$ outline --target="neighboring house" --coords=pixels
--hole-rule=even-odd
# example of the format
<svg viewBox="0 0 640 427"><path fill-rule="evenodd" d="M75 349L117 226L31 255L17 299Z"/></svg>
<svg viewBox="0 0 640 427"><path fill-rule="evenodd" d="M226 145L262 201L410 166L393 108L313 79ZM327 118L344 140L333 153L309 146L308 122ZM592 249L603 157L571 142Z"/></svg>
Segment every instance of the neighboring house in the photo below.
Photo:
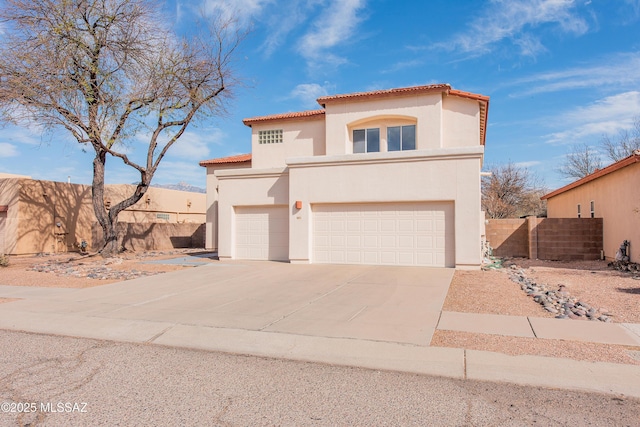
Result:
<svg viewBox="0 0 640 427"><path fill-rule="evenodd" d="M4 174L0 181L0 253L17 255L47 252L54 253L78 250L83 240L92 247L92 224L96 222L91 199L91 187L86 185L37 180L23 177L14 177ZM139 203L120 213L119 223L204 223L205 217L206 195L151 187ZM132 191L129 185L106 185L105 190L105 203L109 205L121 201L124 195Z"/></svg>
<svg viewBox="0 0 640 427"><path fill-rule="evenodd" d="M604 255L608 259L614 259L617 252L624 240L628 240L631 244L630 249L631 261L640 264L640 151L635 151L632 155L548 194L541 198L547 200L547 217L552 218L603 218Z"/></svg>
<svg viewBox="0 0 640 427"><path fill-rule="evenodd" d="M294 263L328 263L406 265L475 268L480 267L482 220L480 197L480 172L483 160L489 97L456 90L445 84L432 85L321 97L317 100L322 109L244 119L244 124L252 128L252 154L200 162L207 168L207 248L217 248L220 259L247 259L282 260Z"/></svg>

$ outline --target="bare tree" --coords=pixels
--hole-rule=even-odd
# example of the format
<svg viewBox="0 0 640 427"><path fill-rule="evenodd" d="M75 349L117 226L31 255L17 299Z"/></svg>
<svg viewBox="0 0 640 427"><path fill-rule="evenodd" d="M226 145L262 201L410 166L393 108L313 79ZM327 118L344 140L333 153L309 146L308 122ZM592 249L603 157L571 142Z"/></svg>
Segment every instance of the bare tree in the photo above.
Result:
<svg viewBox="0 0 640 427"><path fill-rule="evenodd" d="M632 154L636 150L640 149L640 116L636 116L634 119L633 129L621 131L616 139L612 140L608 135L603 136L601 142L604 147L608 157L614 162L619 161Z"/></svg>
<svg viewBox="0 0 640 427"><path fill-rule="evenodd" d="M119 212L133 205L142 198L167 150L179 139L191 122L208 115L221 113L234 82L230 61L242 37L232 22L212 21L188 38L181 38L171 30L157 3L151 0L5 0L0 16L3 23L3 42L0 48L0 110L3 120L16 123L35 122L47 129L62 128L69 132L78 143L94 150L92 193L94 211L104 233L105 241L101 254L109 256L117 252L116 224ZM108 157L116 158L139 173L140 179L131 195L106 210L104 202L105 165ZM127 155L126 143L141 134L149 138L145 161L137 163Z"/></svg>
<svg viewBox="0 0 640 427"><path fill-rule="evenodd" d="M490 167L490 175L482 177L482 207L488 218L514 218L531 215L541 215L546 213L546 204L539 198L544 194L545 190L535 175L525 168L517 166L510 162L506 164Z"/></svg>
<svg viewBox="0 0 640 427"><path fill-rule="evenodd" d="M580 179L602 168L602 163L597 151L593 149L586 144L577 144L568 152L562 165L558 168L558 172L564 177L574 179Z"/></svg>

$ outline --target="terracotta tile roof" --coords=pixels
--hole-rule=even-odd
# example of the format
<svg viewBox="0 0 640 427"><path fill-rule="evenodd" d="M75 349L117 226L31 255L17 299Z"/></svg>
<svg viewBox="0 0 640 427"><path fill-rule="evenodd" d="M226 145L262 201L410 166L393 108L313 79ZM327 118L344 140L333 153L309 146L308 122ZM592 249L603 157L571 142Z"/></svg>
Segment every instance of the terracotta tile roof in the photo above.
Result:
<svg viewBox="0 0 640 427"><path fill-rule="evenodd" d="M244 119L243 122L245 125L250 126L255 123L277 120L284 120L306 118L317 116L324 116L326 110L322 109L316 109L318 110L313 110L298 112L291 112L287 113L264 116L249 118Z"/></svg>
<svg viewBox="0 0 640 427"><path fill-rule="evenodd" d="M466 98L478 101L480 105L480 141L481 145L485 145L486 139L486 132L489 102L489 97L483 95L452 89L449 84L433 84L428 85L389 89L366 92L360 92L320 97L316 101L324 107L329 102L344 100L373 99L377 99L397 96L430 93L444 93L450 96L454 96ZM280 120L300 119L324 116L325 109L278 114L244 119L243 124L250 126L255 123Z"/></svg>
<svg viewBox="0 0 640 427"><path fill-rule="evenodd" d="M582 178L561 188L556 190L541 197L542 201L556 196L565 192L609 174L632 164L640 162L640 153L637 149L633 154L621 160Z"/></svg>
<svg viewBox="0 0 640 427"><path fill-rule="evenodd" d="M251 153L243 154L226 157L220 158L216 158L199 162L199 166L205 167L211 165L221 164L240 163L247 162L251 161L252 157Z"/></svg>
<svg viewBox="0 0 640 427"><path fill-rule="evenodd" d="M341 94L321 97L317 99L318 103L323 106L328 102L349 99L361 99L382 98L392 96L399 94L405 94L409 95L417 93L444 92L448 92L452 87L448 84L435 84L431 85L428 85L381 90L366 92L359 92L347 94Z"/></svg>

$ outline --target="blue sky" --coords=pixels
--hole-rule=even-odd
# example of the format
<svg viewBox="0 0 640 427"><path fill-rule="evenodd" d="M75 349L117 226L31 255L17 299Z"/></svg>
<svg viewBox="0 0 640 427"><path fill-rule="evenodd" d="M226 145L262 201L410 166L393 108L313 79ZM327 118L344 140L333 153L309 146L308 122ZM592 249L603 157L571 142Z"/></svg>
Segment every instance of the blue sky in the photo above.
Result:
<svg viewBox="0 0 640 427"><path fill-rule="evenodd" d="M189 28L198 12L238 16L240 24L253 29L239 51L234 68L245 84L237 90L226 117L210 118L189 129L161 164L153 182L163 184L184 181L204 188L206 171L197 165L199 160L250 152L250 129L241 123L245 117L319 108L314 99L323 95L446 82L455 88L491 96L484 166L512 161L538 174L550 190L568 183L555 171L573 144L586 143L596 147L604 134L615 135L632 126L634 117L640 116L640 0L440 0L418 1L382 0L209 0L205 1L169 1L166 5L168 17L179 31ZM23 174L42 179L90 183L92 157L63 133L42 137L36 125L28 129L8 126L0 129L0 172ZM134 182L138 177L111 158L107 170L107 183ZM139 141L128 150L145 148Z"/></svg>

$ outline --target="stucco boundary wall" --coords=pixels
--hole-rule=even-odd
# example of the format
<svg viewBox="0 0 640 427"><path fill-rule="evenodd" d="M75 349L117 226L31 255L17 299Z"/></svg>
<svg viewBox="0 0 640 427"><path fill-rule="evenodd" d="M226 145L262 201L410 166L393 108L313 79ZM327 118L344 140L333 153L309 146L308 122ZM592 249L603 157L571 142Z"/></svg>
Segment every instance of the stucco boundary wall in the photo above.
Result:
<svg viewBox="0 0 640 427"><path fill-rule="evenodd" d="M524 257L533 259L554 260L589 260L600 259L603 248L603 218L543 218L529 217L524 219L489 219L486 224L486 238L493 251L493 255L501 257Z"/></svg>
<svg viewBox="0 0 640 427"><path fill-rule="evenodd" d="M134 251L166 250L178 248L204 248L205 242L205 224L185 223L126 223L118 222L117 229L119 245L127 250ZM92 234L93 250L97 250L103 245L103 235L101 227L98 223L94 223L92 227Z"/></svg>

